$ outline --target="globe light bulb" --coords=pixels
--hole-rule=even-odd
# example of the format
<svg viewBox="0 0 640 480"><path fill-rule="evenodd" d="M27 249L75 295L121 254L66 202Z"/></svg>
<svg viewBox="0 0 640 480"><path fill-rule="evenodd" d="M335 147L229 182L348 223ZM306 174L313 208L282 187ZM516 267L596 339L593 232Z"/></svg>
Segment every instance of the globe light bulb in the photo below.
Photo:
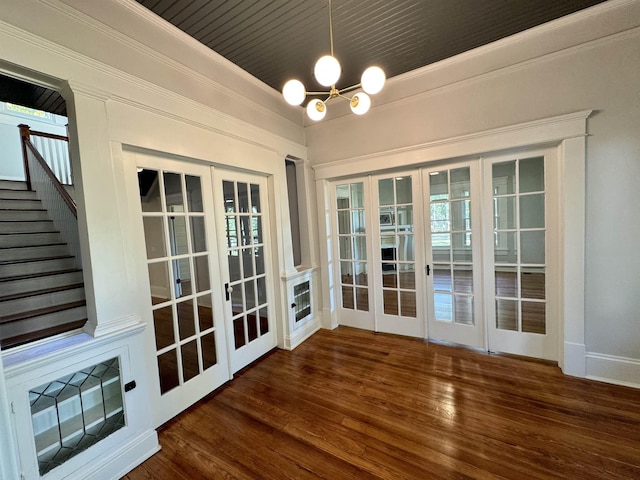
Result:
<svg viewBox="0 0 640 480"><path fill-rule="evenodd" d="M385 83L386 77L385 73L381 68L376 66L373 66L366 69L363 73L361 77L361 84L364 91L368 94L372 95L377 93L381 91Z"/></svg>
<svg viewBox="0 0 640 480"><path fill-rule="evenodd" d="M307 114L310 119L316 121L322 120L326 114L326 107L325 103L318 99L312 99L308 104L306 108Z"/></svg>
<svg viewBox="0 0 640 480"><path fill-rule="evenodd" d="M328 87L335 85L339 78L341 73L341 67L337 59L329 55L325 55L316 62L314 69L314 74L317 81L322 85Z"/></svg>
<svg viewBox="0 0 640 480"><path fill-rule="evenodd" d="M304 101L306 94L305 87L299 80L293 79L286 82L283 88L282 92L285 99L288 103L295 106L300 105Z"/></svg>
<svg viewBox="0 0 640 480"><path fill-rule="evenodd" d="M350 105L352 112L358 115L362 115L368 112L371 104L370 98L365 92L361 92L354 95L350 102Z"/></svg>

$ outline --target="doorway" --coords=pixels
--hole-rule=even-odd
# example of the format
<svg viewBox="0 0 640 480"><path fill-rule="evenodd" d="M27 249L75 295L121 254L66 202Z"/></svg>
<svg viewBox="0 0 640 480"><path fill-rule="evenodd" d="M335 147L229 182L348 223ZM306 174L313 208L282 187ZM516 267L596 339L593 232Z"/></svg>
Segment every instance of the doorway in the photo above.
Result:
<svg viewBox="0 0 640 480"><path fill-rule="evenodd" d="M557 317L557 220L553 210L557 204L555 165L557 161L554 149L503 156L495 156L461 162L451 162L415 169L333 183L335 211L334 259L339 266L335 282L340 285L339 323L371 330L451 342L483 349L558 360Z"/></svg>
<svg viewBox="0 0 640 480"><path fill-rule="evenodd" d="M189 162L137 154L138 181L153 325L153 363L157 368L154 408L154 425L159 426L229 380L234 373L276 346L275 321L271 313L273 301L270 247L267 182L265 178Z"/></svg>

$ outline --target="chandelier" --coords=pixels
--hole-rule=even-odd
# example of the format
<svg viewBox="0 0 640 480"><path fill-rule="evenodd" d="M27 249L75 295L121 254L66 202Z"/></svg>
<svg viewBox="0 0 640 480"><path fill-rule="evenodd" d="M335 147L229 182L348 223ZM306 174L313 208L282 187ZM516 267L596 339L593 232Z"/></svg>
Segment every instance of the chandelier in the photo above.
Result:
<svg viewBox="0 0 640 480"><path fill-rule="evenodd" d="M314 75L319 84L330 88L329 91L323 91L307 92L302 82L296 79L292 79L286 82L282 91L285 100L290 104L296 106L302 104L307 95L326 95L323 101L317 98L310 100L306 108L307 115L311 120L318 121L325 117L327 109L326 105L329 100L340 97L349 101L352 112L358 115L363 115L368 111L371 105L371 100L369 96L377 93L382 90L386 79L384 71L376 66L368 67L361 76L361 83L342 89L337 89L336 85L341 73L341 65L334 56L331 0L329 0L330 55L322 56L316 63L314 69ZM350 97L344 94L359 88L363 90Z"/></svg>

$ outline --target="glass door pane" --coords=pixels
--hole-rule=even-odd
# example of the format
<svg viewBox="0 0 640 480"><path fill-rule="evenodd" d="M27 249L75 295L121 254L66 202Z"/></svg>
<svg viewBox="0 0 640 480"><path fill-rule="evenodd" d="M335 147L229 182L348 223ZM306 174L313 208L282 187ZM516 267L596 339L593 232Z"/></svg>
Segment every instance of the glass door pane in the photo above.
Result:
<svg viewBox="0 0 640 480"><path fill-rule="evenodd" d="M387 178L378 180L380 237L381 250L380 256L383 292L383 310L385 314L416 317L416 294L415 283L416 267L415 258L413 197L411 176Z"/></svg>
<svg viewBox="0 0 640 480"><path fill-rule="evenodd" d="M481 260L480 248L476 239L476 232L479 215L478 186L478 164L475 162L434 169L425 170L424 175L426 211L429 219L428 236L427 261L429 273L427 293L428 313L428 337L478 347L484 347L484 335L481 309L476 296L482 281L478 265Z"/></svg>
<svg viewBox="0 0 640 480"><path fill-rule="evenodd" d="M556 321L557 289L552 286L558 281L557 233L558 229L556 211L557 193L554 187L557 169L555 148L521 155L486 158L485 190L487 194L485 210L491 213L491 218L487 219L485 236L487 272L486 280L489 349L509 353L553 360L558 358L557 326Z"/></svg>
<svg viewBox="0 0 640 480"><path fill-rule="evenodd" d="M494 221L493 236L495 292L495 325L497 329L538 334L546 334L546 314L545 283L546 264L545 257L545 188L544 157L517 159L492 164L493 217Z"/></svg>
<svg viewBox="0 0 640 480"><path fill-rule="evenodd" d="M210 168L136 153L136 162L145 165L138 168L137 179L140 197L142 236L145 243L144 270L148 276L150 297L149 304L154 340L151 354L157 367L157 388L152 399L151 406L155 427L160 425L194 403L229 379L229 366L226 351L226 338L218 265L211 260L218 257L218 247L215 238L211 176Z"/></svg>
<svg viewBox="0 0 640 480"><path fill-rule="evenodd" d="M188 382L216 364L217 358L215 343L216 327L213 314L205 218L201 197L202 186L200 177L153 169L144 169L138 173L149 276L160 389L162 395Z"/></svg>
<svg viewBox="0 0 640 480"><path fill-rule="evenodd" d="M346 309L369 312L369 298L366 235L367 231L366 224L366 217L364 207L364 185L361 181L356 183L344 184L336 186L336 195L338 252L340 276L341 307Z"/></svg>
<svg viewBox="0 0 640 480"><path fill-rule="evenodd" d="M431 172L429 176L429 201L432 269L434 278L433 297L436 321L469 325L475 325L473 307L474 298L473 277L474 268L472 246L471 206L470 194L471 190L470 167Z"/></svg>
<svg viewBox="0 0 640 480"><path fill-rule="evenodd" d="M376 288L379 292L376 296L379 314L376 330L420 337L424 337L424 317L421 313L422 307L420 291L423 280L422 266L416 246L421 240L419 219L416 215L416 198L420 207L419 183L417 185L415 175L403 173L398 175L381 177L374 179L377 193L377 226L378 236L376 240L375 267L377 279Z"/></svg>
<svg viewBox="0 0 640 480"><path fill-rule="evenodd" d="M232 370L234 373L276 346L276 339L270 303L272 279L267 258L270 245L268 239L269 228L266 207L266 183L262 177L221 171L220 176L219 204L223 212L223 239L226 267L228 274L225 292L228 308L228 318L230 354Z"/></svg>

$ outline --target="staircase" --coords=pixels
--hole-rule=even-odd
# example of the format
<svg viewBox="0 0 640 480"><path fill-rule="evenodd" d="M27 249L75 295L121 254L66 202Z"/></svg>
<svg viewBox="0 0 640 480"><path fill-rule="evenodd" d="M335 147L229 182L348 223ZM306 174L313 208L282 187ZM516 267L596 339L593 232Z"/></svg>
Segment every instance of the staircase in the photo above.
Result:
<svg viewBox="0 0 640 480"><path fill-rule="evenodd" d="M86 321L87 315L82 270L77 268L73 257L34 191L27 190L26 182L20 182L0 180L0 335L3 349L82 327Z"/></svg>

